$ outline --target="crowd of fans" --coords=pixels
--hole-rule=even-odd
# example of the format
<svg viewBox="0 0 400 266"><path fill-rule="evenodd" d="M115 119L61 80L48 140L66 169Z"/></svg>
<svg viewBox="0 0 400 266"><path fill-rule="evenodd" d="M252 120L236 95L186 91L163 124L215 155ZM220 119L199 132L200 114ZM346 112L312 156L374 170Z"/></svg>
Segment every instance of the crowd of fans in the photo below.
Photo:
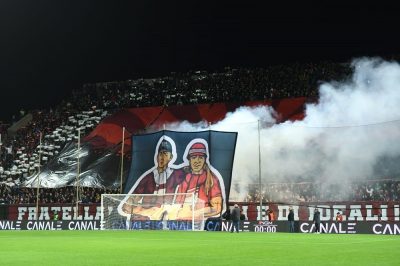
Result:
<svg viewBox="0 0 400 266"><path fill-rule="evenodd" d="M329 202L352 201L400 201L400 180L368 180L370 181L328 184L316 182L288 183L282 183L262 184L262 190L259 189L260 185L256 184L249 185L249 191L245 198L240 200L247 202L259 202L260 198L265 202L281 202L285 203L296 202Z"/></svg>
<svg viewBox="0 0 400 266"><path fill-rule="evenodd" d="M370 201L400 201L400 181L392 180L370 180L370 181L347 183L349 184L334 184L326 185L322 183L309 182L297 183L281 183L263 184L262 192L260 196L259 184L253 184L249 185L248 192L244 199L237 199L238 201L251 202L259 202L261 196L263 202L289 203L304 202L330 202L353 201L361 202ZM14 186L12 187L4 184L0 184L0 204L32 204L37 202L37 188L30 188ZM76 187L70 186L59 188L39 188L39 204L54 203L76 203L77 195ZM119 194L119 189L105 189L86 187L80 187L78 201L82 203L100 203L101 194L105 193L112 194Z"/></svg>
<svg viewBox="0 0 400 266"><path fill-rule="evenodd" d="M130 80L122 82L108 82L85 85L82 90L75 92L75 95L80 95L80 101L88 101L107 109L118 109L126 107L134 107L189 104L224 102L236 102L283 98L301 97L316 98L318 94L318 84L323 81L340 80L345 79L351 72L350 64L340 64L331 62L315 63L296 63L289 65L279 65L262 68L245 69L225 68L223 72L211 73L204 71L195 71L184 73L173 73L169 76L153 79L146 79Z"/></svg>
<svg viewBox="0 0 400 266"><path fill-rule="evenodd" d="M314 99L318 98L318 86L322 81L341 80L346 79L352 71L349 63L320 62L318 63L295 63L288 65L276 65L263 68L226 68L222 71L211 73L204 71L192 71L185 73L172 73L166 77L88 84L77 90L73 91L72 95L50 110L21 111L19 115L22 118L28 114L32 115L30 122L11 134L4 126L0 128L2 138L0 144L0 199L8 203L30 203L37 199L33 189L20 187L24 178L33 175L69 142L78 138L77 133L80 129L81 136L85 136L105 117L122 108L225 102L237 102L283 98L304 97ZM262 194L263 199L269 201L287 201L291 200L312 201L328 198L334 200L342 194L337 192L329 194L329 189L322 189L319 184L305 183L303 184L277 184L269 186ZM354 187L353 200L390 199L395 199L399 191L399 184L395 182L371 188L373 194L365 193L363 187ZM72 187L57 189L42 189L40 202L66 202L74 200ZM84 190L82 201L97 202L100 190L88 188ZM256 189L244 200L253 201L260 197L260 193Z"/></svg>
<svg viewBox="0 0 400 266"><path fill-rule="evenodd" d="M93 203L101 203L101 194L107 193L108 194L116 194L120 191L113 189L105 189L86 187L80 187L78 190L78 198L77 195L77 191L76 187L70 186L59 188L40 188L37 194L37 188L18 187L18 186L11 187L4 184L0 184L0 204L35 204L37 201L37 195L39 195L39 204L58 203L64 204L71 203L76 203L77 198L80 203L86 204Z"/></svg>
<svg viewBox="0 0 400 266"><path fill-rule="evenodd" d="M30 122L16 131L11 137L4 134L2 145L0 145L0 182L5 182L9 185L19 185L25 177L33 175L39 170L39 166L46 164L53 156L58 154L65 144L78 138L78 129L83 137L92 130L107 114L107 112L94 106L89 107L87 111L74 110L71 104L61 105L59 109L47 111L31 111L32 118Z"/></svg>
<svg viewBox="0 0 400 266"><path fill-rule="evenodd" d="M21 118L28 114L32 115L31 122L8 135L6 130L2 129L2 142L0 146L0 182L7 182L11 185L19 185L24 177L34 174L40 164L44 164L64 146L67 142L77 138L76 130L80 127L82 136L99 123L102 118L120 108L222 102L238 102L252 100L295 97L317 97L318 92L317 88L320 81L345 78L350 72L350 65L331 62L296 64L288 65L277 65L264 68L244 69L225 68L222 72L210 73L203 71L192 71L185 73L172 73L167 77L148 79L140 79L124 81L87 84L78 90L73 91L70 99L66 99L53 109L47 110L37 110L28 112L22 109L17 116ZM95 120L88 119L88 115L94 112L99 112L94 115ZM39 162L39 152L43 155L44 162ZM39 145L40 133L43 138L43 146ZM50 148L40 152L43 147ZM64 136L60 136L60 132L65 132Z"/></svg>

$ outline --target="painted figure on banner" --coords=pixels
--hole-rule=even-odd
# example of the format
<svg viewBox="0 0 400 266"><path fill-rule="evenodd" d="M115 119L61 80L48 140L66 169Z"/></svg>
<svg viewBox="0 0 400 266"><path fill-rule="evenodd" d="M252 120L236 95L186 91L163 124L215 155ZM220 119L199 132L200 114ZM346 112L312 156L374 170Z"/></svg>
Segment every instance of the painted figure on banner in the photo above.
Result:
<svg viewBox="0 0 400 266"><path fill-rule="evenodd" d="M182 182L178 185L177 192L180 193L193 193L193 197L183 196L181 195L177 197L177 202L180 203L193 201L196 207L195 211L195 215L202 216L204 215L204 218L213 217L219 217L224 210L225 192L224 184L220 173L209 163L210 156L207 142L203 139L193 139L187 146L183 158L184 162L182 168L184 175ZM192 211L188 209L181 209L178 215L178 219L187 219L192 217Z"/></svg>
<svg viewBox="0 0 400 266"><path fill-rule="evenodd" d="M150 169L140 176L134 185L133 185L128 194L154 194L161 195L175 193L176 188L183 175L181 170L172 168L173 164L177 157L175 144L174 141L167 136L163 136L157 143L154 159L155 166ZM172 199L161 197L155 197L131 196L126 198L122 206L122 211L127 215L139 215L143 217L158 219L161 211L161 206L166 202Z"/></svg>

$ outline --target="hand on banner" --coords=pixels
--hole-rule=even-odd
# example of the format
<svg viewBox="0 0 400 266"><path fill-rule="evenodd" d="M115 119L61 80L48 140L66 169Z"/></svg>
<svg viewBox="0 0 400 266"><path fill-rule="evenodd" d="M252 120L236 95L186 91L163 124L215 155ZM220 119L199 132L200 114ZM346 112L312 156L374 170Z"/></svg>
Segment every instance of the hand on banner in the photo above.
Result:
<svg viewBox="0 0 400 266"><path fill-rule="evenodd" d="M192 220L192 219L194 215L194 219L203 219L204 210L202 209L198 209L194 211L192 210L191 206L186 205L179 209L176 218L176 220Z"/></svg>
<svg viewBox="0 0 400 266"><path fill-rule="evenodd" d="M192 215L192 211L189 205L184 205L177 211L176 216L176 220L187 220L187 218L191 219Z"/></svg>
<svg viewBox="0 0 400 266"><path fill-rule="evenodd" d="M147 217L151 220L159 220L159 219L162 215L163 211L164 211L162 206L160 207L153 207L140 210L137 214L143 216Z"/></svg>
<svg viewBox="0 0 400 266"><path fill-rule="evenodd" d="M122 209L123 212L130 215L139 213L143 208L139 203L140 197L130 197L126 199L123 204Z"/></svg>
<svg viewBox="0 0 400 266"><path fill-rule="evenodd" d="M122 211L127 214L132 214L136 211L134 210L138 207L134 206L130 205L131 204L124 203L122 207Z"/></svg>

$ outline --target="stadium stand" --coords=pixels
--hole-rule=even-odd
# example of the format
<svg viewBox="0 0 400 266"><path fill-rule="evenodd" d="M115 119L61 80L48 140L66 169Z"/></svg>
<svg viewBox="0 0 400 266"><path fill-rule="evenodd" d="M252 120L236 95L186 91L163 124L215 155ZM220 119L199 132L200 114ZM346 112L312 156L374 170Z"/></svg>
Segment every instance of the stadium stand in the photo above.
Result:
<svg viewBox="0 0 400 266"><path fill-rule="evenodd" d="M0 148L0 202L10 204L35 202L35 190L31 188L23 188L18 186L25 177L38 171L39 164L44 165L69 142L78 138L77 131L81 130L81 136L86 136L105 118L124 108L155 106L179 106L183 105L223 103L303 97L314 101L318 96L318 84L322 81L345 79L352 72L348 63L320 62L321 63L296 63L289 65L277 65L264 68L225 68L222 72L210 73L203 71L192 71L185 73L172 73L167 77L87 84L81 88L73 91L71 98L63 101L53 110L36 110L20 113L22 120L31 115L30 122L14 131L6 130L5 126L1 126L2 141ZM353 198L347 198L349 193L342 194L335 191L333 185L321 189L321 184L304 182L300 183L274 184L267 185L268 189L262 192L262 198L266 201L284 202L297 201L317 201L321 199L334 201L345 200L398 200L400 189L400 182L391 180L377 180L364 183L355 183L351 184ZM40 203L53 203L74 202L74 186L54 189L40 189ZM98 188L82 188L82 202L99 202L99 195L104 192L113 193L117 191ZM255 185L243 200L247 202L258 201L261 195ZM38 143L42 133L42 145ZM39 163L39 153L43 154ZM316 193L322 191L323 195Z"/></svg>
<svg viewBox="0 0 400 266"><path fill-rule="evenodd" d="M347 190L343 190L343 186L338 184L331 184L327 185L322 183L313 182L291 183L269 183L263 184L264 189L260 196L259 184L252 184L249 188L249 193L244 197L244 202L259 202L261 196L264 202L329 202L352 201L398 201L400 193L400 181L394 180L388 180L383 179L379 180L371 180L360 182L354 182L348 183Z"/></svg>
<svg viewBox="0 0 400 266"><path fill-rule="evenodd" d="M19 188L16 186L11 187L4 184L0 184L0 204L31 204L36 203L36 189L30 188ZM56 203L71 203L75 202L76 196L76 192L75 187L68 186L70 187L55 188L40 188L39 195L39 204ZM81 203L85 204L94 203L100 203L102 193L110 193L108 194L118 193L118 191L109 189L105 189L86 187L82 187L81 195Z"/></svg>

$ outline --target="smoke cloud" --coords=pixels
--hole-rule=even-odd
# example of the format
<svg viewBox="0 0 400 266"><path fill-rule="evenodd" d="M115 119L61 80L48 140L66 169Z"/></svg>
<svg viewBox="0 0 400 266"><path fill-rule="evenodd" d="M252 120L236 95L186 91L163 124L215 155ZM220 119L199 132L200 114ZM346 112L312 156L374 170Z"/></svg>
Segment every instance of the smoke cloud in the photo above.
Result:
<svg viewBox="0 0 400 266"><path fill-rule="evenodd" d="M352 61L354 73L348 80L323 83L319 88L320 97L317 103L306 105L305 118L301 121L276 123L274 109L267 107L241 107L232 113L228 113L225 119L211 126L211 130L236 131L238 135L233 173L233 183L242 187L259 182L260 174L262 183L283 182L319 181L327 184L336 183L343 184L347 182L380 177L398 175L399 171L397 164L400 151L400 64L393 62L387 62L380 59L370 59L364 58ZM194 124L184 123L166 125L168 129L187 131L204 130L209 126L205 123ZM259 160L259 150L261 155Z"/></svg>

